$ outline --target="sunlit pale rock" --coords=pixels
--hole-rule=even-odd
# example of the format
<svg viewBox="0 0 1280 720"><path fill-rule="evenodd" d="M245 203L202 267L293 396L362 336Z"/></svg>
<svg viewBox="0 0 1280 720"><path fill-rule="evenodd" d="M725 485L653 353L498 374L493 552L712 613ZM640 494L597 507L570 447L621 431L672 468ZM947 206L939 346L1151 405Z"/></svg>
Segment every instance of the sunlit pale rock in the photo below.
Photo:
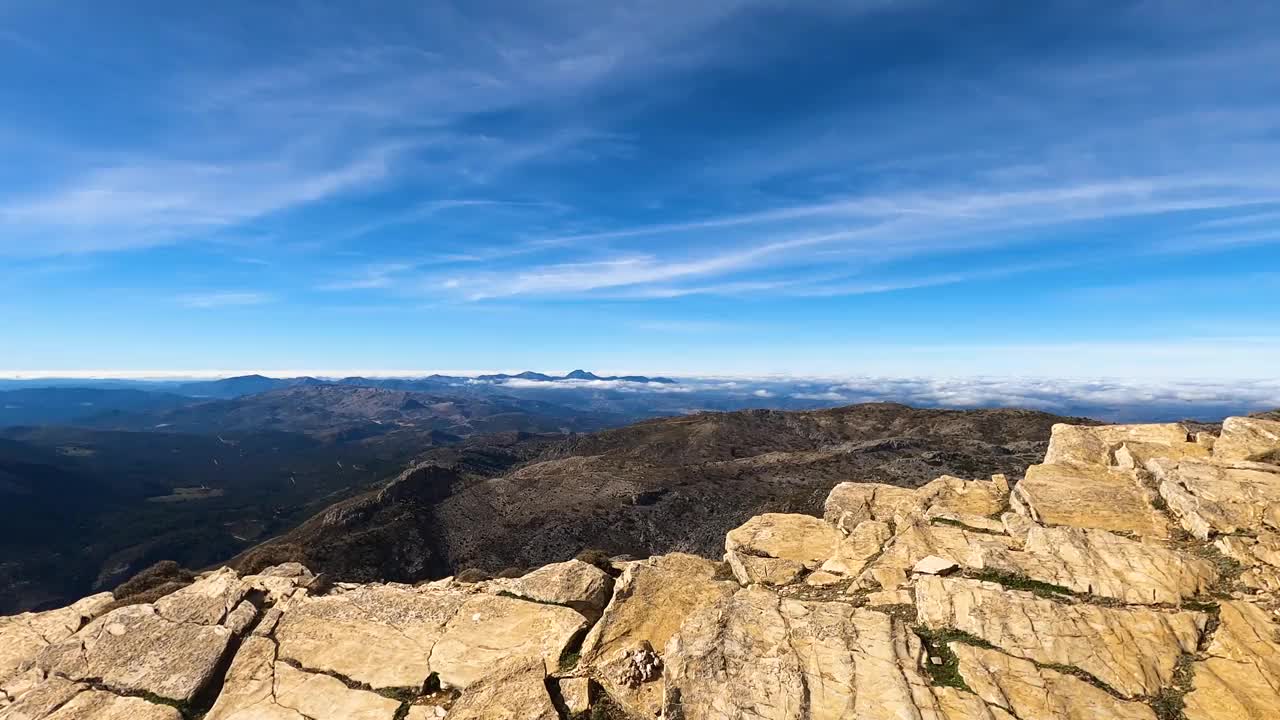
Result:
<svg viewBox="0 0 1280 720"><path fill-rule="evenodd" d="M559 720L559 715L547 691L544 667L534 658L516 658L496 665L483 677L472 683L446 716L452 720Z"/></svg>
<svg viewBox="0 0 1280 720"><path fill-rule="evenodd" d="M578 560L570 561L548 565L533 571L511 582L506 590L512 594L539 602L563 605L573 608L590 620L597 619L612 596L613 578L595 566Z"/></svg>
<svg viewBox="0 0 1280 720"><path fill-rule="evenodd" d="M1040 718L1051 720L1154 720L1156 716L1151 707L1141 702L1123 701L1079 678L1050 669L1037 667L1033 662L994 651L959 643L950 643L949 648L958 657L960 673L969 687L986 702L1009 711L1018 718Z"/></svg>
<svg viewBox="0 0 1280 720"><path fill-rule="evenodd" d="M1112 598L1135 604L1175 604L1204 593L1218 580L1218 573L1209 561L1177 552L1159 543L1134 540L1106 531L1061 527L1034 527L1029 530L1023 552L1006 556L1018 565L1020 572L1028 577L1079 592Z"/></svg>
<svg viewBox="0 0 1280 720"><path fill-rule="evenodd" d="M1188 720L1272 720L1280 715L1280 626L1262 610L1248 603L1229 602L1221 604L1220 624L1206 651L1206 660L1194 663L1192 689L1185 697L1185 715Z"/></svg>
<svg viewBox="0 0 1280 720"><path fill-rule="evenodd" d="M1280 421L1257 418L1233 417L1224 420L1220 435L1213 445L1213 456L1217 459L1227 461L1261 461L1280 464Z"/></svg>
<svg viewBox="0 0 1280 720"><path fill-rule="evenodd" d="M1160 493L1183 527L1197 538L1204 539L1216 534L1257 533L1280 511L1280 466L1273 467L1261 465L1261 469L1228 466L1213 462L1185 461L1161 470Z"/></svg>
<svg viewBox="0 0 1280 720"><path fill-rule="evenodd" d="M152 605L145 604L119 608L93 621L73 636L44 650L35 662L43 670L76 680L98 680L113 688L140 693L150 693L179 702L189 701L210 682L231 640L232 632L223 626L173 622L160 616Z"/></svg>
<svg viewBox="0 0 1280 720"><path fill-rule="evenodd" d="M996 584L963 579L922 576L916 586L916 604L920 619L928 628L953 628L981 638L1008 654L1042 663L1074 666L1094 676L1128 698L1152 694L1171 683L1175 666L1181 654L1195 651L1208 617L1202 612L1174 612L1102 607L1086 604L1065 604L1006 589Z"/></svg>
<svg viewBox="0 0 1280 720"><path fill-rule="evenodd" d="M430 668L445 686L462 689L491 671L496 664L515 658L531 658L540 661L548 671L557 669L561 657L571 641L587 628L587 624L581 615L570 608L484 594L471 595L459 608L430 652Z"/></svg>
<svg viewBox="0 0 1280 720"><path fill-rule="evenodd" d="M5 686L6 681L29 668L39 652L50 644L64 640L80 629L86 623L99 615L114 599L110 593L100 593L83 599L69 606L44 612L19 614L14 616L0 617L0 688Z"/></svg>
<svg viewBox="0 0 1280 720"><path fill-rule="evenodd" d="M1151 495L1143 486L1133 471L1114 470L1094 465L1042 464L1029 467L1025 477L1012 491L1032 519L1042 524L1101 529L1163 539L1169 537L1170 529L1168 519L1154 508Z"/></svg>
<svg viewBox="0 0 1280 720"><path fill-rule="evenodd" d="M181 720L181 714L173 707L149 702L143 699L134 697L124 697L105 691L90 690L78 694L51 714L44 716L47 720Z"/></svg>
<svg viewBox="0 0 1280 720"><path fill-rule="evenodd" d="M764 589L748 588L694 613L666 647L665 715L695 720L747 717L775 720L833 720L860 717L910 718L937 717L938 703L913 656L907 629L888 615L835 602L811 602L783 599Z"/></svg>
<svg viewBox="0 0 1280 720"><path fill-rule="evenodd" d="M1188 429L1184 425L1177 423L1149 424L1086 426L1064 424L1056 424L1052 427L1049 447L1044 460L1046 464L1090 465L1107 467L1114 464L1114 452L1124 442L1142 443L1168 447L1172 453L1188 443Z"/></svg>
<svg viewBox="0 0 1280 720"><path fill-rule="evenodd" d="M585 668L608 665L621 654L642 643L661 651L691 613L732 594L740 588L737 582L716 579L717 564L704 559L684 554L669 554L630 564L617 581L613 597L600 619L587 635L582 647L580 665ZM596 676L610 696L636 715L651 717L661 706L661 682L646 682L634 687L618 682L613 673L601 672Z"/></svg>
<svg viewBox="0 0 1280 720"><path fill-rule="evenodd" d="M405 586L369 585L340 594L306 599L284 614L275 630L281 659L295 662L305 669L337 673L375 688L420 687L432 672L429 660L433 648L445 631L445 626L467 599L464 592L423 591Z"/></svg>
<svg viewBox="0 0 1280 720"><path fill-rule="evenodd" d="M860 523L845 537L840 539L833 554L822 564L821 569L826 572L852 577L860 573L869 561L881 553L884 545L892 535L888 524L878 521L868 520Z"/></svg>
<svg viewBox="0 0 1280 720"><path fill-rule="evenodd" d="M768 585L784 585L794 581L804 572L816 568L833 555L841 539L840 533L831 525L817 518L805 515L769 513L755 517L727 534L725 543L726 559L741 585L760 583Z"/></svg>

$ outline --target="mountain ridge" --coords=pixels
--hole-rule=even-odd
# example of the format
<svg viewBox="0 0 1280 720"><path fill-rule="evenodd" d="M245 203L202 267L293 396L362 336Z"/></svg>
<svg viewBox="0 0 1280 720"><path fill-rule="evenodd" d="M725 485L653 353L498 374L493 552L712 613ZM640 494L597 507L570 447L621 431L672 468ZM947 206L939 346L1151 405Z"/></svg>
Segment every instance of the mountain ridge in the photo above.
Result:
<svg viewBox="0 0 1280 720"><path fill-rule="evenodd" d="M937 720L1085 720L1268 720L1280 708L1280 419L1232 416L1212 431L1178 423L1135 425L1054 424L1044 454L1012 480L1003 473L973 480L944 474L914 488L847 480L829 488L819 514L765 513L751 516L723 534L718 561L673 551L639 560L592 553L489 579L475 571L420 584L336 581L289 561L258 569L221 567L195 576L158 565L111 593L92 595L64 608L0 619L0 714L33 720L319 718L492 720L496 718L730 720L781 707L783 720L926 718ZM377 491L390 504L420 499L461 477L441 466L421 466ZM932 418L958 432L957 418Z"/></svg>

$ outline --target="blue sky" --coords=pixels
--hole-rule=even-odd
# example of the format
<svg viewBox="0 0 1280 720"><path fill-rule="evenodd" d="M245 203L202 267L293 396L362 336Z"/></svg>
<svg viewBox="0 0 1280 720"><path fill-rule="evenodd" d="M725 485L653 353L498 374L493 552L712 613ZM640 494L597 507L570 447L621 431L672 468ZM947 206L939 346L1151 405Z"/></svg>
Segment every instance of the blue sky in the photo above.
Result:
<svg viewBox="0 0 1280 720"><path fill-rule="evenodd" d="M1109 376L1139 378L1274 378L1280 339L1280 3L1078 2L945 2L941 0L424 2L0 2L0 370L573 369L700 374Z"/></svg>

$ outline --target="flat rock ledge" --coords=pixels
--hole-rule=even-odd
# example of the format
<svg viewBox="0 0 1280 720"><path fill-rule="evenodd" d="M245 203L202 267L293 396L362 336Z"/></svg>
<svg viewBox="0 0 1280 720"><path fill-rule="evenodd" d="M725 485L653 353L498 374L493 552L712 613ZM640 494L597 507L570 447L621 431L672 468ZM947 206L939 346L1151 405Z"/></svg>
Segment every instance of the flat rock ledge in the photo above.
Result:
<svg viewBox="0 0 1280 720"><path fill-rule="evenodd" d="M761 514L727 534L723 562L676 553L616 563L610 573L577 560L549 565L521 577L478 582L319 584L307 569L292 563L244 577L224 567L153 603L117 607L110 593L91 596L63 609L0 618L0 720L488 720L650 719L685 720L1273 720L1280 717L1280 421L1231 417L1218 434L1192 433L1185 425L1055 426L1044 463L1030 467L1021 483L942 477L918 489L849 481L832 488L823 516Z"/></svg>

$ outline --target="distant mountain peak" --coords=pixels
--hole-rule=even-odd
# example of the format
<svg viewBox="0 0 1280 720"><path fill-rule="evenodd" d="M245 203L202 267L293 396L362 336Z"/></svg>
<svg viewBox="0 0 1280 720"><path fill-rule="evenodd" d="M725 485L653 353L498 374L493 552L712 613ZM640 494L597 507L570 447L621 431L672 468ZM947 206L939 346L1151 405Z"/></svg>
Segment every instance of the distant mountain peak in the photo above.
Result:
<svg viewBox="0 0 1280 720"><path fill-rule="evenodd" d="M565 375L563 379L588 380L601 380L602 378L590 372L580 369L576 369Z"/></svg>

